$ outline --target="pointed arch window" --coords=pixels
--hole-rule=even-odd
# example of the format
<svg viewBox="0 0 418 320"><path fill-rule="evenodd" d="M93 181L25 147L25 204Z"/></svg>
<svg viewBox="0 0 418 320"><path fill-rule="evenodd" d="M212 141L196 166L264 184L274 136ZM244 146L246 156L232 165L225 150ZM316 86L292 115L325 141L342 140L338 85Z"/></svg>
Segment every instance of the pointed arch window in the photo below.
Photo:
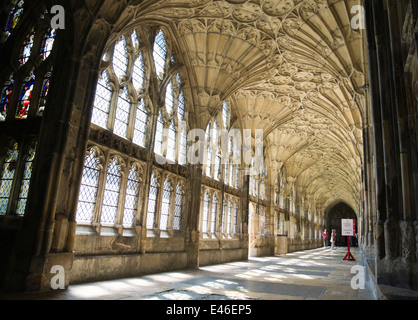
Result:
<svg viewBox="0 0 418 320"><path fill-rule="evenodd" d="M127 70L129 61L127 51L126 41L124 36L123 35L121 40L117 42L114 48L113 59L112 64L113 62L113 69L115 73L116 76L120 79L121 79L127 74Z"/></svg>
<svg viewBox="0 0 418 320"><path fill-rule="evenodd" d="M160 155L162 155L162 148L164 133L164 123L161 111L160 110L159 115L157 120L157 124L155 138L154 152Z"/></svg>
<svg viewBox="0 0 418 320"><path fill-rule="evenodd" d="M116 223L117 211L118 213L119 198L121 186L122 177L121 173L122 167L121 167L119 159L113 158L111 162L109 163L107 172L103 198L103 203L101 211L101 223L104 224L114 225Z"/></svg>
<svg viewBox="0 0 418 320"><path fill-rule="evenodd" d="M15 143L12 149L8 153L7 157L3 163L2 168L0 180L0 215L3 215L7 214L9 201L11 194L16 171L19 153L19 147L18 143Z"/></svg>
<svg viewBox="0 0 418 320"><path fill-rule="evenodd" d="M128 175L126 192L124 209L123 218L123 225L127 227L132 227L135 225L137 212L138 208L138 204L140 188L140 173L136 165L132 165L131 169L129 171Z"/></svg>
<svg viewBox="0 0 418 320"><path fill-rule="evenodd" d="M236 233L240 232L239 231L238 228L238 206L237 201L235 201L234 206L234 228L233 232Z"/></svg>
<svg viewBox="0 0 418 320"><path fill-rule="evenodd" d="M157 34L155 38L153 50L153 55L155 66L156 71L156 75L162 80L164 77L166 71L167 49L167 45L166 38L164 33L161 29Z"/></svg>
<svg viewBox="0 0 418 320"><path fill-rule="evenodd" d="M157 201L159 190L159 182L158 178L155 174L153 171L150 183L148 202L147 219L146 225L147 229L153 229L155 226L155 216L157 208Z"/></svg>
<svg viewBox="0 0 418 320"><path fill-rule="evenodd" d="M168 179L170 178L166 178L166 179L163 186L162 199L161 211L160 218L160 229L162 230L166 230L168 229L170 213L170 208L172 189L172 182Z"/></svg>
<svg viewBox="0 0 418 320"><path fill-rule="evenodd" d="M216 196L216 194L213 195L212 203L212 207L211 222L211 231L213 234L216 230L217 212L218 200Z"/></svg>
<svg viewBox="0 0 418 320"><path fill-rule="evenodd" d="M76 217L77 222L83 222L88 223L92 222L96 205L98 189L99 185L100 173L100 162L99 154L93 149L91 149L85 159L84 169L83 170L78 202Z"/></svg>
<svg viewBox="0 0 418 320"><path fill-rule="evenodd" d="M183 187L179 184L178 183L176 190L175 206L174 210L173 227L174 230L181 230L182 222L183 203L184 193Z"/></svg>
<svg viewBox="0 0 418 320"><path fill-rule="evenodd" d="M175 161L176 143L176 130L175 125L173 120L172 119L171 124L169 130L168 136L167 149L167 159L174 161Z"/></svg>
<svg viewBox="0 0 418 320"><path fill-rule="evenodd" d="M50 55L52 51L55 42L56 34L56 30L52 28L50 28L47 32L43 38L41 50L41 56L42 60L46 60Z"/></svg>
<svg viewBox="0 0 418 320"><path fill-rule="evenodd" d="M143 147L147 146L146 145L146 133L147 127L148 115L145 104L144 99L140 99L140 100L137 107L136 113L136 117L134 131L133 142Z"/></svg>
<svg viewBox="0 0 418 320"><path fill-rule="evenodd" d="M131 110L131 103L128 91L129 90L125 87L122 92L119 93L118 102L117 102L115 118L114 129L114 133L122 137L127 138L128 134L128 128Z"/></svg>
<svg viewBox="0 0 418 320"><path fill-rule="evenodd" d="M28 154L25 158L24 165L23 177L21 183L19 195L17 201L17 205L16 214L22 216L25 214L29 191L32 175L33 163L35 156L36 152L36 148L30 148Z"/></svg>
<svg viewBox="0 0 418 320"><path fill-rule="evenodd" d="M24 65L28 61L30 57L32 52L32 48L34 44L35 32L33 28L32 31L27 35L22 47L19 58L19 61L20 65Z"/></svg>
<svg viewBox="0 0 418 320"><path fill-rule="evenodd" d="M202 225L202 232L207 232L208 228L209 209L210 196L208 191L206 191L205 194L203 206Z"/></svg>
<svg viewBox="0 0 418 320"><path fill-rule="evenodd" d="M23 15L25 2L27 0L18 0L14 2L14 5L12 9L9 13L7 24L5 30L6 38L8 38L17 26L21 19Z"/></svg>

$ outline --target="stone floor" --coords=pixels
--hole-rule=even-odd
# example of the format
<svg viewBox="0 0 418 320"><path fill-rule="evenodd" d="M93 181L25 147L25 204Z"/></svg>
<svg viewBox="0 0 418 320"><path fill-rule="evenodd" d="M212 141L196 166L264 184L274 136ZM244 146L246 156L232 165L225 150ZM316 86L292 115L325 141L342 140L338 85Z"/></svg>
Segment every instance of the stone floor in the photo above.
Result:
<svg viewBox="0 0 418 320"><path fill-rule="evenodd" d="M351 273L351 268L360 263L358 248L353 248L352 252L357 261L342 261L348 248L339 248L330 251L329 247L272 257L263 257L251 258L247 261L234 262L218 265L202 267L198 270L188 270L164 273L133 278L85 284L71 285L68 290L39 294L25 294L16 296L8 295L0 298L4 299L47 300L375 300L372 292L366 283L365 289L353 289L350 282L357 273Z"/></svg>

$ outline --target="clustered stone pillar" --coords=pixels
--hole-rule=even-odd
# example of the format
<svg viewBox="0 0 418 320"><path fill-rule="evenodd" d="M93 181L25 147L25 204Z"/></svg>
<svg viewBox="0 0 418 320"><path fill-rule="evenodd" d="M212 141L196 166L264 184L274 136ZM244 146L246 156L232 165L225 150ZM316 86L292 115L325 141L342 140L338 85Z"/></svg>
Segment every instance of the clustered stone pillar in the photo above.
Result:
<svg viewBox="0 0 418 320"><path fill-rule="evenodd" d="M412 54L416 58L416 50L408 53L406 49L411 45L404 41L406 32L411 26L416 39L417 4L413 1L380 0L364 1L366 16L366 28L369 53L370 83L370 95L371 105L370 116L368 120L371 124L364 133L366 146L365 179L367 214L366 222L373 225L373 229L376 264L376 277L378 284L389 284L418 289L416 238L417 212L416 197L418 193L417 128L416 120L417 100L410 82L410 77L418 73L417 68L408 70L407 66ZM371 232L369 225L365 232Z"/></svg>

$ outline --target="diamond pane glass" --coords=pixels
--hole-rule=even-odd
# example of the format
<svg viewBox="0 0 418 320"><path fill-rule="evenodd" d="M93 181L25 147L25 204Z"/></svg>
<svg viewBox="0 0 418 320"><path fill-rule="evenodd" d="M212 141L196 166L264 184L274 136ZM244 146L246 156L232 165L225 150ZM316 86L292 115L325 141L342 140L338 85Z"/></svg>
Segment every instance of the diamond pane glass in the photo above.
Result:
<svg viewBox="0 0 418 320"><path fill-rule="evenodd" d="M172 185L171 183L167 178L165 182L164 182L162 198L162 202L160 220L160 229L163 230L167 230L168 226L170 211L170 207L171 191Z"/></svg>
<svg viewBox="0 0 418 320"><path fill-rule="evenodd" d="M172 81L170 81L167 86L165 98L165 104L167 112L170 116L173 112L174 106L174 97L173 86Z"/></svg>
<svg viewBox="0 0 418 320"><path fill-rule="evenodd" d="M164 123L163 121L161 112L160 111L159 116L157 122L157 126L156 130L155 139L154 152L160 155L162 155L162 145L163 139Z"/></svg>
<svg viewBox="0 0 418 320"><path fill-rule="evenodd" d="M138 105L136 113L135 127L134 128L133 142L143 147L145 147L146 141L146 135L148 116L143 99L141 99Z"/></svg>
<svg viewBox="0 0 418 320"><path fill-rule="evenodd" d="M207 191L205 194L203 209L202 224L202 232L207 232L208 224L209 206L210 197Z"/></svg>
<svg viewBox="0 0 418 320"><path fill-rule="evenodd" d="M161 79L163 79L165 73L165 69L167 54L167 46L165 36L162 30L156 36L153 50L153 54L157 76Z"/></svg>
<svg viewBox="0 0 418 320"><path fill-rule="evenodd" d="M25 213L26 206L29 192L30 183L32 175L33 162L35 157L36 150L35 149L31 149L28 156L25 161L25 164L23 176L21 184L21 187L18 199L17 206L16 214L19 215L24 215Z"/></svg>
<svg viewBox="0 0 418 320"><path fill-rule="evenodd" d="M149 229L153 229L155 226L155 218L157 199L159 190L158 185L158 180L153 173L150 182L149 197L148 201L147 220L146 227Z"/></svg>
<svg viewBox="0 0 418 320"><path fill-rule="evenodd" d="M136 217L138 206L138 202L140 186L139 179L140 175L137 171L134 165L129 172L128 177L126 193L125 201L125 205L123 217L123 226L131 227L135 225Z"/></svg>
<svg viewBox="0 0 418 320"><path fill-rule="evenodd" d="M77 208L76 221L79 222L85 222L87 223L92 222L96 203L97 199L97 195L100 173L99 167L100 161L96 154L94 150L91 150L89 155L86 156L79 195L79 199Z"/></svg>
<svg viewBox="0 0 418 320"><path fill-rule="evenodd" d="M235 202L234 209L234 233L238 233L238 207L237 202Z"/></svg>
<svg viewBox="0 0 418 320"><path fill-rule="evenodd" d="M124 88L123 92L119 94L116 110L114 129L114 133L120 136L125 138L127 137L129 120L131 109L131 105L128 93L127 88Z"/></svg>
<svg viewBox="0 0 418 320"><path fill-rule="evenodd" d="M187 159L187 135L185 126L183 124L179 141L180 144L179 147L179 156L178 163L181 165L186 165Z"/></svg>
<svg viewBox="0 0 418 320"><path fill-rule="evenodd" d="M120 41L115 45L113 59L113 68L116 75L119 79L126 75L128 66L128 61L129 61L127 53L126 42L125 38L123 36L121 41Z"/></svg>
<svg viewBox="0 0 418 320"><path fill-rule="evenodd" d="M135 89L138 91L142 90L144 87L145 72L143 58L141 51L139 55L134 64L132 76L132 81Z"/></svg>
<svg viewBox="0 0 418 320"><path fill-rule="evenodd" d="M106 70L99 79L97 84L94 104L93 108L92 123L93 123L101 127L106 129L109 115L112 92L111 88L108 83L108 76Z"/></svg>
<svg viewBox="0 0 418 320"><path fill-rule="evenodd" d="M2 166L0 181L0 215L4 215L6 214L12 187L17 165L18 156L19 156L18 144L16 143L13 147L13 149L8 152L8 155L4 162Z"/></svg>
<svg viewBox="0 0 418 320"><path fill-rule="evenodd" d="M176 136L176 131L174 121L172 121L170 126L168 135L167 152L167 159L174 161L175 161L175 156Z"/></svg>
<svg viewBox="0 0 418 320"><path fill-rule="evenodd" d="M227 225L227 231L225 232L230 233L231 231L231 226L232 210L232 201L229 200L228 204L228 208Z"/></svg>
<svg viewBox="0 0 418 320"><path fill-rule="evenodd" d="M116 220L119 198L121 183L121 167L118 163L118 160L115 158L109 165L107 172L104 192L103 199L103 203L101 213L101 223L106 224L115 224Z"/></svg>
<svg viewBox="0 0 418 320"><path fill-rule="evenodd" d="M181 186L179 185L178 184L176 191L175 207L174 211L173 228L175 230L180 230L181 228L182 215L183 199L183 190Z"/></svg>
<svg viewBox="0 0 418 320"><path fill-rule="evenodd" d="M216 195L213 196L212 207L211 224L211 231L213 234L216 230L217 211L217 207L218 201Z"/></svg>

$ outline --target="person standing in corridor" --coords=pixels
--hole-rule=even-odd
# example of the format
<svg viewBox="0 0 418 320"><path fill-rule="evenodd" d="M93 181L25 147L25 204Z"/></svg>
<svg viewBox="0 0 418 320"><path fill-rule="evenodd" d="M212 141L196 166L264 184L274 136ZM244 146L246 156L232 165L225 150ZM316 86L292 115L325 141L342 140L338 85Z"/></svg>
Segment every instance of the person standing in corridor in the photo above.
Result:
<svg viewBox="0 0 418 320"><path fill-rule="evenodd" d="M328 246L327 245L327 242L329 234L328 233L326 229L324 229L323 236L324 247Z"/></svg>

